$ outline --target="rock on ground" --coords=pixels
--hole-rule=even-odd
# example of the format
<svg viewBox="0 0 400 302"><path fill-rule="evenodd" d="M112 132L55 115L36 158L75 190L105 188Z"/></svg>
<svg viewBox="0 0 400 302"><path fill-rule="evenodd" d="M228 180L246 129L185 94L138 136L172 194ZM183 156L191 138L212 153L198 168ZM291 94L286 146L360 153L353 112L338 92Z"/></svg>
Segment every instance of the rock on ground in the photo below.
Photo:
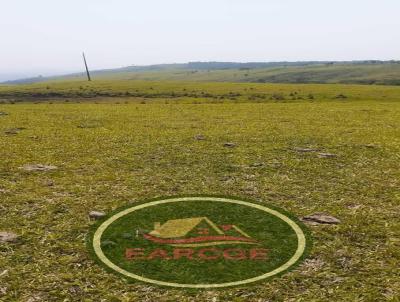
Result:
<svg viewBox="0 0 400 302"><path fill-rule="evenodd" d="M295 151L305 153L310 152L314 152L318 151L318 149L308 148L302 148L296 147L292 149Z"/></svg>
<svg viewBox="0 0 400 302"><path fill-rule="evenodd" d="M18 240L19 236L16 234L11 232L7 232L1 231L0 234L0 243L12 242L16 242Z"/></svg>
<svg viewBox="0 0 400 302"><path fill-rule="evenodd" d="M49 186L54 186L54 184L55 184L53 180L46 180L44 183L44 185Z"/></svg>
<svg viewBox="0 0 400 302"><path fill-rule="evenodd" d="M48 171L57 169L57 166L48 165L38 164L28 164L23 166L19 168L26 171Z"/></svg>
<svg viewBox="0 0 400 302"><path fill-rule="evenodd" d="M10 135L15 135L19 133L21 131L26 129L27 128L20 127L18 128L10 128L4 131L5 134Z"/></svg>
<svg viewBox="0 0 400 302"><path fill-rule="evenodd" d="M93 219L99 219L107 215L105 214L107 213L105 213L101 211L90 211L89 213L89 217Z"/></svg>
<svg viewBox="0 0 400 302"><path fill-rule="evenodd" d="M206 139L204 135L200 134L196 135L194 138L197 140L205 140Z"/></svg>
<svg viewBox="0 0 400 302"><path fill-rule="evenodd" d="M318 157L323 158L333 158L338 156L336 154L328 153L318 153Z"/></svg>
<svg viewBox="0 0 400 302"><path fill-rule="evenodd" d="M236 146L236 144L235 143L227 142L226 144L225 142L223 146L225 147L232 148Z"/></svg>
<svg viewBox="0 0 400 302"><path fill-rule="evenodd" d="M260 167L264 166L264 163L260 162L256 162L251 164L250 163L250 167L257 168L255 167Z"/></svg>
<svg viewBox="0 0 400 302"><path fill-rule="evenodd" d="M306 216L304 216L301 220L304 222L314 224L339 224L341 221L338 219L334 217L327 214L321 213L316 213Z"/></svg>

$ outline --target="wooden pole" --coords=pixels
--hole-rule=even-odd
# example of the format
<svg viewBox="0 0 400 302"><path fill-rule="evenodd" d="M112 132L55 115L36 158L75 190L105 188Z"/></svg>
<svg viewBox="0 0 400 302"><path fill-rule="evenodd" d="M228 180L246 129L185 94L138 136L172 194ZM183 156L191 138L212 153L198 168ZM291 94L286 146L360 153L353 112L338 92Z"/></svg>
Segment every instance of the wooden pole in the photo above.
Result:
<svg viewBox="0 0 400 302"><path fill-rule="evenodd" d="M91 81L91 79L89 71L87 64L86 57L85 58L85 54L83 51L83 58L86 70L88 81Z"/></svg>

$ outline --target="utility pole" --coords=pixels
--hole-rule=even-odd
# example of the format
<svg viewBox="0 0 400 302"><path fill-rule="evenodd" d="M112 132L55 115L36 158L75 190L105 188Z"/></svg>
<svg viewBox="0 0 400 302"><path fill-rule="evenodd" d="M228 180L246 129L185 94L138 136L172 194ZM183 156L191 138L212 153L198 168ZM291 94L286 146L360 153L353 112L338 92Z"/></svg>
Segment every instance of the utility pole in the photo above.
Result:
<svg viewBox="0 0 400 302"><path fill-rule="evenodd" d="M91 79L89 71L87 64L86 57L85 58L85 54L83 51L83 58L86 70L88 81L91 81Z"/></svg>

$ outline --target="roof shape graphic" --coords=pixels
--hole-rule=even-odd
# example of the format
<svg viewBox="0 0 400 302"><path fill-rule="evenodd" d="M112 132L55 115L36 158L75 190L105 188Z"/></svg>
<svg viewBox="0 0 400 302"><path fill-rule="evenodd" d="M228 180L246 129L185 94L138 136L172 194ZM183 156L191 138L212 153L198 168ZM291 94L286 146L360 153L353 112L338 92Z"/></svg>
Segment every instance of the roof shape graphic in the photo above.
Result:
<svg viewBox="0 0 400 302"><path fill-rule="evenodd" d="M220 235L224 235L224 232L216 225L210 220L206 217L197 217L193 218L189 218L169 220L162 225L155 223L155 229L148 234L162 238L174 238L186 236L187 234L203 221L204 221L213 229Z"/></svg>

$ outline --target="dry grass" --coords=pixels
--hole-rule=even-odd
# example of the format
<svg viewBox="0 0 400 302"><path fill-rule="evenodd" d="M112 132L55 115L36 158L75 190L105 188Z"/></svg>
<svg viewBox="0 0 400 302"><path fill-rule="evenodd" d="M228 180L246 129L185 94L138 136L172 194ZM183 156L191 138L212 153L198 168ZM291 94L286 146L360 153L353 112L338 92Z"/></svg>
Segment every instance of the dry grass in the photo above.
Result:
<svg viewBox="0 0 400 302"><path fill-rule="evenodd" d="M123 104L124 99L111 99L112 103L92 104L32 104L0 105L0 110L9 114L0 116L0 231L11 231L20 235L19 243L0 244L0 301L302 301L399 301L399 255L400 107L398 89L388 87L381 90L379 101L361 99L300 101L288 103L264 102L260 103L188 104L158 102L143 104L137 103ZM316 212L326 212L340 219L342 224L311 226L314 242L311 256L300 268L281 277L249 287L212 291L185 291L155 288L139 283L130 284L95 265L86 252L85 239L91 223L87 213L92 210L110 211L125 204L153 197L196 193L236 195L267 202L289 210L299 217ZM59 167L50 171L25 171L18 168L28 164L42 164ZM3 132L11 128L27 128L12 136ZM309 148L319 151L299 152L294 148ZM317 153L332 153L337 157L320 157ZM392 98L387 103L382 96L390 93ZM350 94L350 88L341 88L340 93ZM228 141L236 145L232 148L223 147ZM370 93L378 95L378 88L373 87ZM300 86L304 92L314 87ZM324 88L336 95L331 86ZM200 133L204 139L199 140L194 137ZM284 91L294 90L292 85Z"/></svg>

